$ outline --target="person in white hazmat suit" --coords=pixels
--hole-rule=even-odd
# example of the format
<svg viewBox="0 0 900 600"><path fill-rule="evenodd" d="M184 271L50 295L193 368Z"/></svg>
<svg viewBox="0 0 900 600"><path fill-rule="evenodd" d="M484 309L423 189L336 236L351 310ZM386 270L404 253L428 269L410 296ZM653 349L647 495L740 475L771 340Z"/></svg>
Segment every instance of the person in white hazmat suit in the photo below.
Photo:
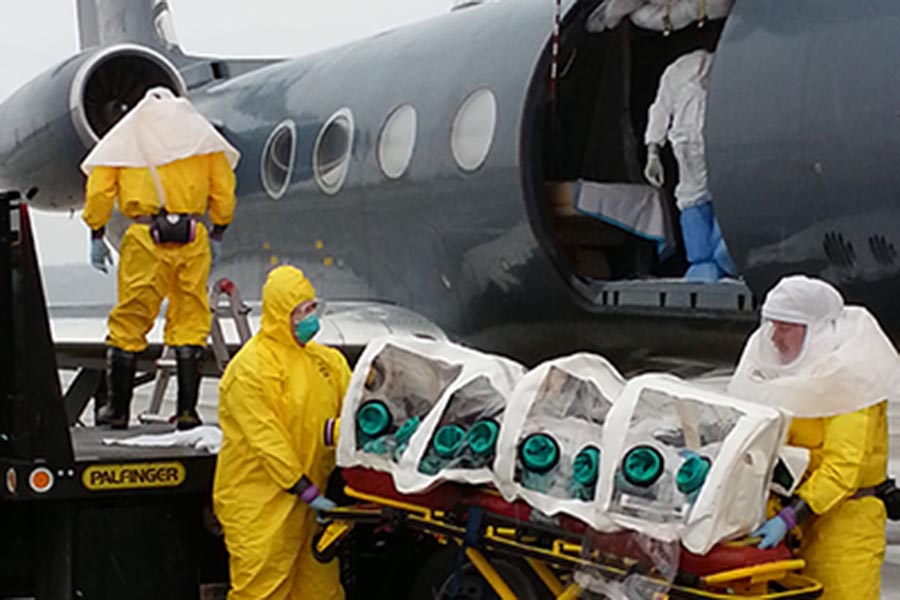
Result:
<svg viewBox="0 0 900 600"><path fill-rule="evenodd" d="M697 50L680 57L668 66L661 77L656 98L649 110L645 141L647 149L646 179L657 188L664 184L664 170L659 151L668 139L680 170L675 195L681 215L680 220L686 256L690 265L684 277L691 281L713 282L724 276L736 276L736 269L730 258L715 217L707 182L704 133L708 80L714 55L706 50Z"/></svg>
<svg viewBox="0 0 900 600"><path fill-rule="evenodd" d="M839 292L824 281L794 275L781 280L767 295L761 310L763 323L749 340L727 391L736 397L778 407L794 416L786 443L810 450L810 466L792 498L785 500L779 513L764 523L754 534L762 538L760 548L775 547L797 526L802 537L798 556L806 560L805 574L821 582L825 588L824 599L877 599L880 595L880 572L885 553L885 514L892 514L892 482L887 479L888 438L887 403L900 395L900 357L871 314L865 308L845 305Z"/></svg>

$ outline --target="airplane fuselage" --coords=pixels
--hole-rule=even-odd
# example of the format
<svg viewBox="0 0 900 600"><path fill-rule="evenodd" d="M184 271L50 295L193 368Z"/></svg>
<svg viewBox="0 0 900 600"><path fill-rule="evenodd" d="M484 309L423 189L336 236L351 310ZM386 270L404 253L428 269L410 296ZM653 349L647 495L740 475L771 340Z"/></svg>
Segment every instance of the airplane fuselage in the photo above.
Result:
<svg viewBox="0 0 900 600"><path fill-rule="evenodd" d="M738 2L726 23L707 23L712 32L677 31L668 50L661 34L634 29L586 36L583 21L597 2L565 2L561 59L575 66L561 69L558 98L550 95L550 36L554 6L543 0L524 0L475 6L332 50L270 65L239 76L185 85L192 100L243 153L237 173L239 204L216 274L232 276L248 296L260 288L269 265L290 261L306 270L323 297L389 303L412 308L458 339L532 360L577 349L732 356L755 319L753 300L698 309L696 287L684 291L691 302L675 309L672 298L683 291L650 278L671 269L657 260L649 270L639 267L619 278L646 277L647 292L660 296L655 306L633 306L606 298L620 288L579 275L567 253L547 204L544 184L563 175L551 163L569 150L560 134L575 131L566 112L585 91L598 95L610 82L571 83L579 73L609 73L621 67L592 51L620 44L632 58L630 121L623 130L643 124L642 101L668 59L659 58L641 75L641 59L716 43L706 130L711 189L724 236L745 280L758 297L783 273L802 271L835 281L853 301L870 304L892 330L900 325L891 297L900 287L894 241L900 218L895 207L900 172L892 167L899 139L898 99L896 36L900 6L886 0L859 7L840 2ZM78 205L79 192L52 180L62 178L16 157L28 156L27 135L10 138L9 126L0 136L0 181L17 187L34 186L53 191L37 198L48 206ZM386 142L384 128L401 112L406 126ZM84 153L66 140L69 167L73 172ZM625 141L626 164L642 161L642 152ZM594 178L616 181L603 162ZM21 118L17 112L0 108L0 119Z"/></svg>

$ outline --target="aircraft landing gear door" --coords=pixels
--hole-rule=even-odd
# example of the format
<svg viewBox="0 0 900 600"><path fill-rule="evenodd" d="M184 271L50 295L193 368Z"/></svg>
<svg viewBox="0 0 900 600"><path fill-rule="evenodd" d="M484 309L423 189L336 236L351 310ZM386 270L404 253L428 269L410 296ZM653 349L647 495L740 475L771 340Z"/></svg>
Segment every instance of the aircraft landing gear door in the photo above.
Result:
<svg viewBox="0 0 900 600"><path fill-rule="evenodd" d="M737 0L724 29L711 75L706 132L710 184L722 232L740 272L755 291L765 290L786 272L809 272L847 283L866 277L878 277L880 267L872 249L872 235L890 236L900 225L900 213L882 208L895 206L900 182L900 117L900 35L900 4L891 0L856 2L801 0ZM841 248L829 248L829 241L837 240Z"/></svg>

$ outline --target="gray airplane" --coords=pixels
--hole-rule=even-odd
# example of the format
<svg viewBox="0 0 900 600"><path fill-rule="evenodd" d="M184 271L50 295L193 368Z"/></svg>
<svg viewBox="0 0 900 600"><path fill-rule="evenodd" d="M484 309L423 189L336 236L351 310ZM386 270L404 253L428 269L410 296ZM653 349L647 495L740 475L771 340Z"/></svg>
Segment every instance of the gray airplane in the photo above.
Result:
<svg viewBox="0 0 900 600"><path fill-rule="evenodd" d="M893 298L900 290L900 262L897 255L900 136L900 4L893 0L738 0L728 18L697 22L667 35L626 24L602 33L589 33L584 25L600 0L563 1L560 52L554 62L552 48L553 0L509 0L461 8L439 17L331 50L290 60L235 60L185 55L173 37L169 6L160 0L78 0L81 52L33 79L0 105L0 188L37 189L32 205L66 211L81 206L84 180L77 166L95 142L153 86L164 85L192 100L241 151L238 211L215 276L229 276L251 297L273 263L290 262L304 268L331 303L331 333L345 349L386 331L450 337L531 362L549 355L591 348L615 357L677 356L679 369L688 355L730 363L756 318L755 301L781 275L799 270L836 282L851 300L871 306L894 335L900 332L900 315ZM643 179L641 134L662 71L678 56L699 48L715 50L706 125L707 156L716 211L732 256L745 280L703 285L678 281L685 266L673 220L674 159L666 152L667 193L656 196ZM662 219L664 236L632 229L580 206L585 189L628 191ZM103 314L96 315L100 330L60 335L63 318L54 322L60 366L77 366L89 352L102 365ZM452 566L453 556L423 552L419 541L401 539L380 553L405 570L432 555ZM885 590L896 589L896 568L886 578ZM109 228L115 241L127 223L120 221ZM501 562L500 571L512 582L513 566ZM39 532L61 533L52 519ZM534 589L533 581L522 578L515 589ZM13 547L10 556L28 556L28 551Z"/></svg>
<svg viewBox="0 0 900 600"><path fill-rule="evenodd" d="M244 155L238 170L238 210L215 275L233 278L247 296L259 290L269 265L287 261L307 270L323 297L356 304L353 322L372 331L440 332L482 348L509 353L528 362L574 349L595 349L619 356L634 353L732 358L755 320L755 301L779 276L799 270L837 282L851 300L870 305L893 331L900 325L893 297L900 288L896 238L900 225L897 207L900 80L897 75L900 4L887 0L861 3L823 0L737 2L728 19L701 21L667 35L626 24L602 33L588 33L584 23L600 0L562 2L560 55L552 54L553 1L519 0L476 5L330 50L290 60L230 60L185 55L172 36L171 15L165 0L78 1L82 51L27 83L0 106L0 188L38 189L32 204L45 209L78 209L84 182L77 165L96 141L153 86L164 85L193 101ZM671 218L673 175L666 193L654 196L640 173L645 153L640 139L661 72L678 56L698 48L715 49L706 130L711 189L725 238L745 280L703 285L679 281L685 262ZM669 222L660 238L582 211L578 197L589 184L608 191L624 186ZM671 155L664 155L669 175L677 172ZM126 223L111 226L114 240Z"/></svg>

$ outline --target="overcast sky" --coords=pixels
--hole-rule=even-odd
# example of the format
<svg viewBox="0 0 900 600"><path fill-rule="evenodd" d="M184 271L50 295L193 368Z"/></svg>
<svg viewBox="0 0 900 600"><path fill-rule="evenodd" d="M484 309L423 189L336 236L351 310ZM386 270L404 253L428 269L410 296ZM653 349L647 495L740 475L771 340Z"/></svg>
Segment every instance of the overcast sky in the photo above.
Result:
<svg viewBox="0 0 900 600"><path fill-rule="evenodd" d="M226 56L294 56L322 49L371 35L390 28L424 19L448 11L452 0L251 0L169 0L179 41L188 53L216 54ZM0 98L5 98L32 77L63 60L77 51L77 28L75 20L75 0L30 0L26 2L3 2L3 34L0 38ZM36 220L40 255L45 264L61 264L87 258L87 232L78 215L40 214Z"/></svg>

